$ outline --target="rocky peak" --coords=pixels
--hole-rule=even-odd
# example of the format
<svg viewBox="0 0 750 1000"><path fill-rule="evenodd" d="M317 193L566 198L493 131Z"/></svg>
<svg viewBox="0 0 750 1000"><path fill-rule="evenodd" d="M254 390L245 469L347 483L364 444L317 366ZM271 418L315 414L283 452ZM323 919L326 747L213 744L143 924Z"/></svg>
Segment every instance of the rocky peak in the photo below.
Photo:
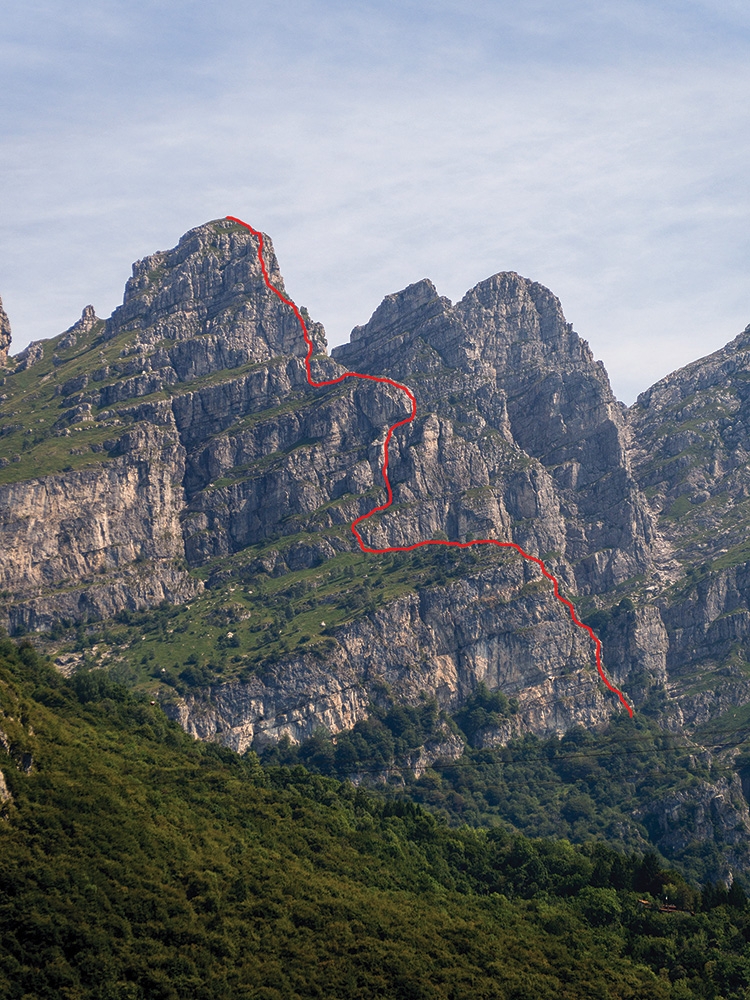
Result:
<svg viewBox="0 0 750 1000"><path fill-rule="evenodd" d="M7 360L9 347L11 342L11 331L9 319L3 307L1 297L0 299L0 366L3 366Z"/></svg>
<svg viewBox="0 0 750 1000"><path fill-rule="evenodd" d="M152 345L164 340L182 342L199 337L204 338L209 367L233 367L251 361L259 362L283 354L304 355L304 345L294 313L266 287L258 259L256 238L244 227L228 220L216 220L189 231L172 250L153 254L133 264L133 274L126 285L123 303L107 322L104 337L109 340L125 332L137 333L140 344ZM264 235L265 262L272 282L283 293L284 285L270 238ZM312 332L319 347L325 349L323 328L314 323ZM178 349L175 360L179 377L190 377L190 371L180 372L181 353Z"/></svg>
<svg viewBox="0 0 750 1000"><path fill-rule="evenodd" d="M523 453L540 461L548 470L565 501L569 525L568 552L577 562L576 574L581 592L592 592L649 570L653 532L647 507L629 471L626 430L621 407L613 395L605 369L566 320L559 301L546 287L512 272L501 272L477 284L455 305L438 294L431 282L424 280L385 298L366 325L354 329L350 344L333 350L334 359L368 375L386 372L418 389L421 406L438 408L450 420L457 420L457 434L464 434L463 427L495 427ZM609 524L604 529L601 520L602 505L608 510ZM395 482L402 471L394 459Z"/></svg>
<svg viewBox="0 0 750 1000"><path fill-rule="evenodd" d="M81 317L75 324L65 331L58 345L58 349L62 350L66 350L76 345L79 336L84 336L92 330L99 320L92 305L86 305L83 310Z"/></svg>
<svg viewBox="0 0 750 1000"><path fill-rule="evenodd" d="M680 406L693 393L721 386L734 376L739 375L742 380L750 370L750 324L744 331L723 347L709 355L673 372L657 382L639 395L629 414L632 421L637 422L648 416L644 411L651 411L648 417L676 406Z"/></svg>
<svg viewBox="0 0 750 1000"><path fill-rule="evenodd" d="M679 559L708 568L714 558L726 569L745 559L749 518L746 506L750 491L750 326L725 347L665 377L641 395L626 414L634 441L633 466L640 485L649 493L652 509L659 515L662 533L674 543Z"/></svg>
<svg viewBox="0 0 750 1000"><path fill-rule="evenodd" d="M331 352L334 358L351 369L364 370L372 373L385 371L397 378L405 378L408 372L420 367L415 355L415 343L432 321L440 327L444 326L451 310L451 300L439 295L433 283L428 279L423 279L400 291L386 296L366 324L353 328L349 343L337 347Z"/></svg>
<svg viewBox="0 0 750 1000"><path fill-rule="evenodd" d="M501 272L481 282L468 292L454 308L467 335L463 338L468 357L477 358L501 368L531 362L538 362L541 357L553 355L556 361L592 362L593 358L587 344L581 340L566 321L559 300L544 286L512 272Z"/></svg>
<svg viewBox="0 0 750 1000"><path fill-rule="evenodd" d="M522 449L557 470L561 485L568 480L579 488L611 471L626 472L627 464L622 415L603 366L595 362L590 349L566 320L559 300L548 289L513 272L501 272L477 284L450 311L449 321L441 325L433 323L423 336L451 364L477 376L491 377L506 395L513 436Z"/></svg>
<svg viewBox="0 0 750 1000"><path fill-rule="evenodd" d="M451 307L450 300L439 295L433 283L428 279L423 279L400 291L386 296L365 325L355 327L352 331L350 340L352 344L363 342L368 345L394 334L403 333L405 329L419 327L427 320Z"/></svg>
<svg viewBox="0 0 750 1000"><path fill-rule="evenodd" d="M386 296L367 324L353 328L349 344L335 348L335 358L346 365L372 364L377 356L381 363L397 354L402 361L404 345L419 336L450 365L474 372L487 367L502 370L522 364L536 364L544 357L558 365L564 362L592 364L593 358L586 342L581 340L566 321L559 300L544 286L512 272L501 272L477 284L455 305L439 294L431 281L424 279L394 294Z"/></svg>
<svg viewBox="0 0 750 1000"><path fill-rule="evenodd" d="M394 354L403 363L404 347L418 338L434 349L447 364L474 373L498 373L503 380L523 367L536 369L545 364L556 370L584 367L601 385L610 402L615 403L604 368L595 363L587 343L578 336L565 318L559 300L544 286L512 272L501 272L476 285L455 305L439 294L431 281L424 279L397 293L386 296L367 324L353 328L349 344L338 347L333 352L335 359L347 365L362 364L368 371Z"/></svg>

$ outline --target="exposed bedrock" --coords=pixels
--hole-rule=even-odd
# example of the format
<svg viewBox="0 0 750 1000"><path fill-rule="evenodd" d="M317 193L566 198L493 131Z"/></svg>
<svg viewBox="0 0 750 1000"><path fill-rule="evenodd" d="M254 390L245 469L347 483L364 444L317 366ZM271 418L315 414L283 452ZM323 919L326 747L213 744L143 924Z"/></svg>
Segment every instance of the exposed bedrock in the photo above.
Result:
<svg viewBox="0 0 750 1000"><path fill-rule="evenodd" d="M308 656L291 658L277 664L268 676L213 687L166 703L165 709L190 732L203 739L216 739L242 752L253 743L278 739L285 734L295 741L308 737L321 725L336 733L369 715L370 705L386 696L414 705L434 697L442 707L457 708L480 682L518 698L517 730L544 734L561 733L577 723L589 725L604 723L620 704L603 686L596 671L592 644L587 634L574 626L537 569L520 558L505 556L501 566L447 587L438 587L398 599L383 609L335 630L336 648L324 659Z"/></svg>
<svg viewBox="0 0 750 1000"><path fill-rule="evenodd" d="M253 235L235 223L220 219L188 232L176 247L136 262L121 305L105 322L87 305L79 321L54 340L37 343L2 371L0 413L0 622L13 633L114 616L119 610L188 600L202 589L195 571L216 561L217 570L249 546L264 547L258 561L274 574L319 564L355 546L347 525L385 500L381 451L387 428L410 412L399 389L349 378L333 387L311 388L306 379L304 342L294 312L265 286ZM613 396L605 369L567 321L550 290L511 271L483 280L454 305L426 279L386 298L366 323L328 357L323 327L307 322L316 346L312 364L316 380L334 379L350 370L395 378L411 386L418 401L417 419L394 432L389 453L394 506L360 525L372 547L404 546L428 538L512 540L546 563L587 615L602 610L605 668L636 702L667 684L674 725L697 725L731 697L747 701L743 653L750 645L746 540L750 514L750 335L746 332L721 351L657 383L628 412ZM340 729L365 714L383 684L407 702L426 696L456 706L480 680L519 698L518 731L558 732L578 722L596 726L616 706L595 675L590 641L544 587L534 590L533 567L499 557L495 572L468 567L460 582L412 594L339 628L331 657L281 661L266 677L194 693L179 710L190 731L241 746L286 732L298 739L319 725ZM264 258L275 287L285 286L269 239ZM0 364L6 356L11 331L0 306Z"/></svg>

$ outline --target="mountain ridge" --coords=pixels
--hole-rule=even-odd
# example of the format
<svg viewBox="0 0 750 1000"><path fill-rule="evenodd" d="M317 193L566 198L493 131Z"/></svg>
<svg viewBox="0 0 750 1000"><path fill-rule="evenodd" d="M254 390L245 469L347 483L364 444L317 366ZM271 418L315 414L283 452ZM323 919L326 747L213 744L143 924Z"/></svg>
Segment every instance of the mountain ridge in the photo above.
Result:
<svg viewBox="0 0 750 1000"><path fill-rule="evenodd" d="M220 593L235 610L229 633L206 627L217 655L201 653L195 674L215 682L190 694L195 706L105 641L93 656L96 663L118 661L197 734L243 748L257 738L306 738L317 725L349 726L365 716L380 684L412 703L422 691L455 708L480 681L520 699L520 717L533 733L563 732L573 724L602 725L612 710L591 673L591 653L574 640L529 568L425 565L417 571L393 564L353 608L346 525L366 510L380 490L377 462L383 428L401 404L382 387L361 386L312 391L306 386L301 336L292 313L265 289L248 232L222 219L191 230L173 250L150 255L134 265L122 305L104 322L89 307L67 333L26 350L5 372L0 413L0 618L11 633L68 631L168 603L195 602L218 622ZM386 298L370 320L328 356L321 324L310 323L321 378L333 378L351 366L407 380L421 400L418 419L394 438L391 457L394 508L368 522L370 543L379 548L434 537L501 537L545 558L582 615L606 617L605 668L636 702L644 704L656 689L673 693L663 717L673 725L702 725L716 714L696 688L711 678L724 710L737 707L747 673L744 651L750 631L741 543L718 554L717 570L701 570L680 547L686 493L704 473L701 454L674 485L669 452L682 445L669 423L654 428L643 399L625 412L612 393L605 370L566 320L556 296L536 283L506 271L479 283L454 306L426 279ZM716 471L717 488L745 489L742 443L730 452L736 468ZM727 413L742 411L743 334L734 342L737 391ZM173 658L167 633L150 651L170 677ZM256 579L289 583L262 600L249 583ZM284 286L270 240L264 258L275 285ZM615 624L605 616L625 597L633 610ZM403 637L378 655L373 644L379 632ZM336 614L315 610L314 593L325 589ZM721 360L704 388L713 393L726 368ZM686 389L676 373L663 381L682 399ZM730 529L741 538L744 514L736 518ZM486 584L504 599L485 601ZM666 509L659 497L679 493ZM718 438L739 424L719 425Z"/></svg>

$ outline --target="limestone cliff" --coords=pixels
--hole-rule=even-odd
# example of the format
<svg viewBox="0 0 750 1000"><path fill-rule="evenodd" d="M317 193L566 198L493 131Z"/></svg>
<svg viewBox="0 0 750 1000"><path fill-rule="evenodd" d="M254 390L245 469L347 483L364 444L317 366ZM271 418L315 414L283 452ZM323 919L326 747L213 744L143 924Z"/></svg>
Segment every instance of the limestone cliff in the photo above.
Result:
<svg viewBox="0 0 750 1000"><path fill-rule="evenodd" d="M60 630L75 623L114 619L120 613L195 600L198 620L218 621L238 581L257 578L322 591L327 577L315 567L348 567L355 582L363 573L348 525L383 500L380 466L384 429L405 413L402 394L383 386L348 379L336 386L312 390L305 377L303 340L294 313L264 284L254 236L237 223L222 219L189 231L174 248L136 262L121 305L106 322L88 305L75 325L18 357L0 392L0 623L12 632ZM316 375L332 379L350 369L395 377L411 386L418 399L418 418L392 438L390 470L395 505L361 527L374 547L407 545L425 538L512 540L545 561L584 616L597 620L609 674L638 703L668 692L671 725L700 725L731 698L746 700L743 652L750 636L742 516L750 441L743 444L747 331L730 346L652 388L628 413L613 396L605 370L567 321L553 293L510 271L482 281L453 305L427 279L385 298L368 322L329 357L322 326L310 321ZM281 598L272 609L249 586L230 632L196 626L191 689L175 699L160 678L183 669L187 653L165 629L158 647L139 656L156 688L191 731L241 747L286 733L298 739L321 725L340 729L363 717L383 686L407 702L431 696L454 708L480 681L515 694L521 707L516 732L561 732L577 722L595 726L617 707L594 674L591 643L518 556L454 567L450 581L395 569L353 609L346 588L307 599L294 634L297 597ZM135 640L120 650L111 638L98 643L99 656L136 667ZM271 242L265 237L265 264L277 289L284 286ZM702 693L707 669L723 694L712 704Z"/></svg>
<svg viewBox="0 0 750 1000"><path fill-rule="evenodd" d="M178 519L183 505L184 451L172 427L160 425L156 420L123 436L112 449L113 459L102 465L0 486L0 589L13 595L6 619L10 632L45 630L62 620L73 622L113 617L123 606L151 606L163 600L182 601L194 595L200 586L183 572L178 562L185 556Z"/></svg>
<svg viewBox="0 0 750 1000"><path fill-rule="evenodd" d="M122 305L104 325L88 305L79 321L52 342L31 345L17 360L16 375L8 377L0 426L6 457L0 459L0 583L5 599L4 625L12 631L44 629L59 623L111 617L123 608L151 607L163 600L184 601L202 588L184 569L185 545L180 517L185 513L186 450L177 423L188 424L186 405L201 411L203 433L214 433L210 411L224 371L243 367L242 413L280 401L289 385L274 389L275 369L258 371L262 362L299 350L287 310L266 289L248 232L240 227L221 222L190 232L173 251L136 263ZM169 401L159 394L184 382L218 375L218 383L189 400ZM270 273L281 283L270 240L267 251ZM133 405L139 397L150 397L143 405ZM46 466L52 474L37 475Z"/></svg>
<svg viewBox="0 0 750 1000"><path fill-rule="evenodd" d="M366 326L354 329L350 344L333 350L334 357L346 365L369 373L387 371L415 386L425 405L456 425L457 436L472 437L465 427L473 428L480 463L491 450L482 439L482 431L512 445L508 452L533 458L534 481L505 523L494 523L495 531L506 531L509 521L531 520L535 551L558 550L570 562L578 592L590 594L615 587L638 574L654 571L653 532L649 511L631 474L622 408L613 396L606 373L564 318L559 301L544 287L512 273L502 273L479 284L453 307L426 280L386 299ZM419 474L410 452L393 465L394 478L407 501ZM454 474L446 456L436 453L433 465L437 475L445 468L443 481L426 483L428 495L445 494ZM474 485L495 488L503 473L491 464ZM432 417L434 440L443 442Z"/></svg>
<svg viewBox="0 0 750 1000"><path fill-rule="evenodd" d="M633 461L638 480L648 492L652 510L661 517L661 530L672 543L679 560L695 564L735 551L745 543L744 521L750 488L750 326L723 349L666 377L639 396L627 415L633 438Z"/></svg>
<svg viewBox="0 0 750 1000"><path fill-rule="evenodd" d="M675 727L702 725L731 708L750 701L750 602L750 551L747 544L750 508L750 326L724 348L669 375L642 394L627 414L633 442L633 469L657 520L662 538L670 545L680 570L673 586L663 593L658 603L670 638L667 659L669 702L664 709Z"/></svg>
<svg viewBox="0 0 750 1000"><path fill-rule="evenodd" d="M572 627L567 613L542 584L539 569L517 558L504 557L500 565L446 587L433 588L392 601L385 609L362 617L333 631L335 645L323 658L309 655L281 660L266 677L217 686L166 705L168 712L199 738L216 739L238 750L286 735L295 741L307 738L321 725L333 732L350 727L368 715L370 705L386 692L398 703L417 704L426 697L435 697L443 708L456 709L480 683L518 697L519 732L562 733L577 723L589 725L606 721L612 708L593 667L588 635Z"/></svg>

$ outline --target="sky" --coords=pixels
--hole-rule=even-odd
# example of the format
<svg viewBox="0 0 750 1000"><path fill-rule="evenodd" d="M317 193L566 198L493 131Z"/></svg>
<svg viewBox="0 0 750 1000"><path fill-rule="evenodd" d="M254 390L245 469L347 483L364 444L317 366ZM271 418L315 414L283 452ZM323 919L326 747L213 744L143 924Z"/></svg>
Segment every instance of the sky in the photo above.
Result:
<svg viewBox="0 0 750 1000"><path fill-rule="evenodd" d="M27 0L4 9L0 58L0 292L14 332L11 352L70 327L88 302L105 318L119 304L132 261L175 245L184 232L213 218L235 215L272 236L289 294L325 326L331 346L347 341L351 327L365 322L384 296L426 276L453 301L490 274L509 269L548 286L560 299L567 318L605 364L617 396L628 404L655 380L732 340L750 321L750 5L744 0L463 0L357 0L291 0L267 5L240 0L76 0Z"/></svg>

